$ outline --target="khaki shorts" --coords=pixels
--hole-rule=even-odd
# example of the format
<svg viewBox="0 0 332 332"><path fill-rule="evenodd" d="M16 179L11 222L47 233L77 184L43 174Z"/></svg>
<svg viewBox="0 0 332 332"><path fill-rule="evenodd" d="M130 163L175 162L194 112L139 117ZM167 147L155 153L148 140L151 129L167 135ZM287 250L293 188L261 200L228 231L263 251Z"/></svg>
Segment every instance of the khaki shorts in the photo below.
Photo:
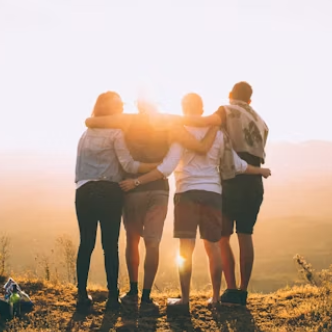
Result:
<svg viewBox="0 0 332 332"><path fill-rule="evenodd" d="M126 194L124 204L124 210L123 219L125 228L127 233L131 233L138 234L145 239L150 240L161 241L165 219L166 219L168 203L169 192L164 190L153 190L149 191L139 191Z"/></svg>

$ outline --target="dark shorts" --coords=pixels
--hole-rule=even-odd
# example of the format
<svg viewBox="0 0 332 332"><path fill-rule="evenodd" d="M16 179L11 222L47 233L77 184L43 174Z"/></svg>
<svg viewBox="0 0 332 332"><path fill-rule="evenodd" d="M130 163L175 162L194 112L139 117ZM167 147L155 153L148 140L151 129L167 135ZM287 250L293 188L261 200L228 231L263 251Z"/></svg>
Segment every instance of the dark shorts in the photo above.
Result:
<svg viewBox="0 0 332 332"><path fill-rule="evenodd" d="M180 193L174 195L174 238L191 239L195 239L196 235L197 227L199 227L201 239L211 242L218 242L221 237L221 231L222 221L221 206L222 202L221 195L216 193L202 190L193 190Z"/></svg>
<svg viewBox="0 0 332 332"><path fill-rule="evenodd" d="M264 191L263 184L261 176L245 175L238 175L236 178L222 182L222 199L223 213L222 236L228 236L233 233L234 223L236 224L236 233L247 234L252 234L263 199Z"/></svg>

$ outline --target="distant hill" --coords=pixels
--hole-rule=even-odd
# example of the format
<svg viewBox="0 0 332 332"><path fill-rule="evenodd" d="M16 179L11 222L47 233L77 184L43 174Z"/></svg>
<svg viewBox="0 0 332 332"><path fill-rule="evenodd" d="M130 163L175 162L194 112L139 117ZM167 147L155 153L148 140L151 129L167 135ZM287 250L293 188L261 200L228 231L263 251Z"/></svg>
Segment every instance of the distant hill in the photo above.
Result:
<svg viewBox="0 0 332 332"><path fill-rule="evenodd" d="M324 175L330 176L330 181L332 174L332 142L326 141L307 141L309 142L297 143L290 143L286 142L282 143L270 143L267 147L267 154L266 165L272 168L274 174L278 175L278 177L274 177L274 181L280 176L284 178L292 177L294 179L298 179L302 180L305 175L306 180L315 179Z"/></svg>

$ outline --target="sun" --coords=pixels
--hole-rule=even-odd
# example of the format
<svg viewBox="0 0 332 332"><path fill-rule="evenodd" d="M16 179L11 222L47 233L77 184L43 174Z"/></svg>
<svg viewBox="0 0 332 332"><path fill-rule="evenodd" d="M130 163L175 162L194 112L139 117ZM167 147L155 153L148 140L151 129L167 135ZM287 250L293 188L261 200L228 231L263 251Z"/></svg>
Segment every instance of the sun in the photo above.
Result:
<svg viewBox="0 0 332 332"><path fill-rule="evenodd" d="M181 253L177 253L175 261L176 261L176 265L180 268L182 268L185 262L185 258L184 258L179 254Z"/></svg>

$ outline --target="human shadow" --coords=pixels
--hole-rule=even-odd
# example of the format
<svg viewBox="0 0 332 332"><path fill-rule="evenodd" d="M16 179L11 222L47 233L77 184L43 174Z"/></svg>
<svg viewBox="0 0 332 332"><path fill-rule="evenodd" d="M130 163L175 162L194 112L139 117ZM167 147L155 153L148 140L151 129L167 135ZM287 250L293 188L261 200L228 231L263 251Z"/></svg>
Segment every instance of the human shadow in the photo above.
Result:
<svg viewBox="0 0 332 332"><path fill-rule="evenodd" d="M155 332L157 329L157 323L158 319L161 315L159 310L153 313L147 314L143 312L139 312L138 314L138 318L137 323L138 331L148 331Z"/></svg>
<svg viewBox="0 0 332 332"><path fill-rule="evenodd" d="M91 314L92 310L91 308L88 308L84 310L76 308L66 327L65 331L68 332L74 330L74 331L78 329L82 326L86 319L89 314Z"/></svg>
<svg viewBox="0 0 332 332"><path fill-rule="evenodd" d="M251 332L263 332L255 323L254 318L251 313L247 308L239 307L233 307L221 306L212 310L211 310L213 318L218 326L220 332L244 332L242 331Z"/></svg>
<svg viewBox="0 0 332 332"><path fill-rule="evenodd" d="M136 304L125 304L127 305L122 304L120 312L121 319L121 323L120 325L116 327L115 331L120 332L134 332L138 331L138 322L139 316L138 305ZM102 330L102 329L99 331L109 331L107 330Z"/></svg>
<svg viewBox="0 0 332 332"><path fill-rule="evenodd" d="M143 311L137 306L124 306L122 311L121 318L121 325L116 328L116 332L129 332L144 331L155 332L157 329L157 322L160 315L160 311L156 310L151 312Z"/></svg>
<svg viewBox="0 0 332 332"><path fill-rule="evenodd" d="M170 330L175 332L180 331L193 331L195 330L192 322L191 312L185 313L177 312L173 310L168 309L167 311L166 309L167 318L167 322L170 328Z"/></svg>
<svg viewBox="0 0 332 332"><path fill-rule="evenodd" d="M120 315L120 311L111 312L109 311L105 311L105 312L100 329L97 331L102 332L108 332L111 330L113 331Z"/></svg>

